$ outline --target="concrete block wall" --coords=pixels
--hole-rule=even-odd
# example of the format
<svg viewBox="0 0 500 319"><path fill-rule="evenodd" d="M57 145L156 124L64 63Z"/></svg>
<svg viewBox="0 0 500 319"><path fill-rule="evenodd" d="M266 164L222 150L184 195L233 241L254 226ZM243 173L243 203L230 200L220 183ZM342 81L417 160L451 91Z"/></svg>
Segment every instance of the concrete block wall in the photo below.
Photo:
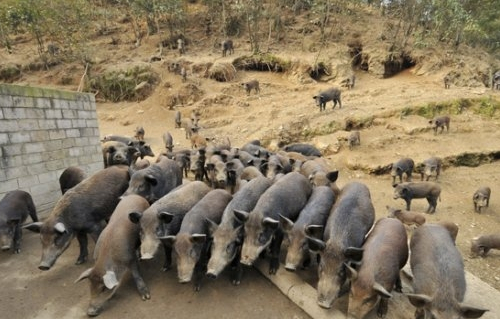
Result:
<svg viewBox="0 0 500 319"><path fill-rule="evenodd" d="M19 189L29 192L32 196L38 212L39 216L43 217L49 213L61 195L58 178L68 166L79 166L86 172L88 176L103 168L102 153L99 139L99 130L94 96L90 94L24 86L0 84L0 199L9 191Z"/></svg>

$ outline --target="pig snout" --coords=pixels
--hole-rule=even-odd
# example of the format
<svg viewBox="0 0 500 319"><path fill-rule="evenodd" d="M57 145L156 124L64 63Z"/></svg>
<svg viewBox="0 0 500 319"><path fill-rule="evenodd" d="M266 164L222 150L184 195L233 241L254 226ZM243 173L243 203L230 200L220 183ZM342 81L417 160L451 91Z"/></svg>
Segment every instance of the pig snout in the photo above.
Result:
<svg viewBox="0 0 500 319"><path fill-rule="evenodd" d="M6 251L10 249L10 243L9 245L5 244L1 247L2 252L3 251Z"/></svg>
<svg viewBox="0 0 500 319"><path fill-rule="evenodd" d="M89 307L87 311L87 315L90 317L94 317L99 315L101 311L102 310L98 307L90 306Z"/></svg>
<svg viewBox="0 0 500 319"><path fill-rule="evenodd" d="M286 263L285 268L288 271L292 272L296 271L296 265L291 263Z"/></svg>
<svg viewBox="0 0 500 319"><path fill-rule="evenodd" d="M42 261L38 267L40 270L45 271L49 270L50 269L52 265L44 261Z"/></svg>
<svg viewBox="0 0 500 319"><path fill-rule="evenodd" d="M217 277L217 274L213 273L215 272L210 272L210 271L206 273L207 278L214 279L218 278Z"/></svg>
<svg viewBox="0 0 500 319"><path fill-rule="evenodd" d="M317 300L318 305L323 308L328 309L330 309L332 306L333 300L330 300L330 298L328 298L323 294L319 294Z"/></svg>

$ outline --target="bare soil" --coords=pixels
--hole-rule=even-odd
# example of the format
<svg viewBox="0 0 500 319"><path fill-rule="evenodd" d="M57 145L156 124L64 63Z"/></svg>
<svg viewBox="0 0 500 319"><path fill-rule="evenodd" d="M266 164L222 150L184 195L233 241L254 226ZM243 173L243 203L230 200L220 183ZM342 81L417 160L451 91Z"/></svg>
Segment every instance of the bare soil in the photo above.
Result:
<svg viewBox="0 0 500 319"><path fill-rule="evenodd" d="M280 140L312 143L323 151L332 168L340 170L339 187L352 180L360 180L369 186L378 218L386 216L386 205L404 208L404 201L393 199L392 179L388 174L376 175L370 173L404 157L411 157L418 163L431 156L454 157L463 153L487 153L500 151L500 115L484 116L466 108L459 114L451 114L450 131L435 135L428 124L429 118L407 114L406 109L458 99L490 98L499 101L500 93L470 81L470 87L457 80L448 90L444 89L442 79L451 70L460 71L460 65L439 63L442 56L428 57L426 61L384 80L378 75L356 69L357 82L352 91L342 87L342 108L332 109L332 104L328 102L326 112L320 112L311 97L321 90L333 86L341 86L342 72L326 81L315 81L299 72L278 73L270 72L239 71L231 82L216 82L189 71L187 82L183 83L180 76L167 70L168 61L203 62L230 62L240 55L249 54L249 43L236 39L235 55L220 58L220 52L204 40L187 47L187 53L180 58L175 50L164 53L162 61L151 63L151 68L160 75L160 82L150 96L143 101L112 103L104 101L97 94L97 109L101 134L119 134L133 136L136 125L145 127L145 139L158 155L163 149L162 134L168 130L173 136L176 149L191 147L183 131L174 127L174 112L179 109L185 119L194 109L201 114L202 135L220 140L228 136L233 146L240 146L252 139L265 140L273 151ZM163 315L175 318L256 318L307 318L306 314L285 298L254 270L248 270L240 287L231 286L227 277L206 283L199 294L193 293L191 285L177 285L174 271L164 275L159 272L161 257L143 264L146 281L152 290L152 299L142 304L131 283L120 291L103 314L103 318L123 316L159 317ZM40 272L36 267L41 253L37 235L25 232L21 255L0 254L0 279L4 288L0 293L1 310L6 318L23 318L84 317L88 296L87 285L72 283L87 266L74 266L76 243L58 261L55 268L47 272ZM497 195L500 191L500 162L494 161L474 167L445 167L438 182L443 188L435 215L426 215L427 222L450 220L459 225L457 245L463 256L467 270L500 291L500 251L491 251L486 258L469 258L470 240L477 235L499 232L500 226L500 202ZM122 68L148 61L150 56L156 54L159 37L145 38L140 48L134 48L124 29L121 45L111 45L108 38L96 38L95 54L107 67ZM46 72L25 73L16 83L75 90L83 70L82 66L60 65ZM306 49L312 41L304 37L301 42L290 40L287 45L273 44L270 50L299 64L312 64L317 54L314 49ZM339 124L341 128L352 119L359 120L370 119L369 124L361 128L361 145L350 151L345 144L349 131L331 129ZM472 198L474 191L483 184L492 188L490 206L480 214L474 212ZM194 86L202 92L198 99L170 108L167 102L174 95L189 91ZM17 56L0 53L2 61L18 62L35 55L35 47L19 45ZM261 93L247 95L239 83L256 78L260 83ZM61 76L72 74L76 84L68 86L58 84ZM414 200L411 209L424 212L427 207L426 200ZM332 60L338 57L338 44L332 44L332 53L326 53ZM473 64L477 57L464 55L464 64Z"/></svg>

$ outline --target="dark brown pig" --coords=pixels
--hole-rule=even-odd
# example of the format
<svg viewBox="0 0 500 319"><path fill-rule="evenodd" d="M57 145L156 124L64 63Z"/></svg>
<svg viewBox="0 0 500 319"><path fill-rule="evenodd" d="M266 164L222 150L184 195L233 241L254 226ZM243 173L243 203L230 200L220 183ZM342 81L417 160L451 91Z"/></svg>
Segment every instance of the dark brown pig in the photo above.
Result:
<svg viewBox="0 0 500 319"><path fill-rule="evenodd" d="M190 171L194 174L195 180L199 181L203 181L205 178L208 182L208 174L205 167L206 158L206 154L205 149L199 149L197 150L192 150L190 156Z"/></svg>
<svg viewBox="0 0 500 319"><path fill-rule="evenodd" d="M421 180L423 181L425 175L425 181L429 181L430 177L434 175L437 182L441 170L442 160L438 157L433 156L423 161L423 170L421 173Z"/></svg>
<svg viewBox="0 0 500 319"><path fill-rule="evenodd" d="M180 111L176 111L175 116L175 121L174 119L175 124L175 128L181 128L181 113Z"/></svg>
<svg viewBox="0 0 500 319"><path fill-rule="evenodd" d="M131 222L128 217L129 213L134 211L141 212L148 208L149 204L143 197L133 194L122 198L115 209L107 225L98 238L94 252L95 263L93 267L85 270L75 282L78 282L84 279L89 279L90 283L90 302L87 311L87 316L97 316L102 310L105 304L115 293L118 288L126 278L127 270L131 273L142 300L150 299L150 293L140 273L138 260L136 251L140 243L139 226Z"/></svg>
<svg viewBox="0 0 500 319"><path fill-rule="evenodd" d="M163 140L165 147L168 152L173 152L173 147L174 147L173 143L173 139L171 134L169 132L165 132L163 135Z"/></svg>
<svg viewBox="0 0 500 319"><path fill-rule="evenodd" d="M358 131L352 131L348 138L348 144L350 151L356 145L360 145L360 132Z"/></svg>
<svg viewBox="0 0 500 319"><path fill-rule="evenodd" d="M420 213L412 211L409 211L393 208L389 206L385 206L389 214L388 217L391 218L395 218L402 222L403 224L411 226L412 225L420 226L426 222L426 219L424 215Z"/></svg>
<svg viewBox="0 0 500 319"><path fill-rule="evenodd" d="M403 198L406 202L406 210L410 210L411 201L415 198L426 198L429 204L429 206L426 212L429 213L434 213L436 209L437 203L438 198L440 198L441 187L437 183L431 182L404 182L406 183L395 184L393 185L394 189L394 199Z"/></svg>
<svg viewBox="0 0 500 319"><path fill-rule="evenodd" d="M271 255L269 273L274 275L279 267L280 248L283 237L283 233L279 226L279 214L294 221L306 203L312 191L312 187L306 178L298 172L291 172L278 179L273 185L266 190L250 213L242 210L235 210L236 217L244 222L245 239L242 248L241 261L244 265L251 266L261 253L270 245Z"/></svg>
<svg viewBox="0 0 500 319"><path fill-rule="evenodd" d="M231 39L227 39L223 41L221 45L222 49L222 56L225 57L228 52L230 54L234 53L233 42Z"/></svg>
<svg viewBox="0 0 500 319"><path fill-rule="evenodd" d="M319 279L317 288L318 292L317 303L324 308L331 308L332 304L340 294L342 288L347 278L345 264L351 262L360 262L363 253L362 246L366 235L374 223L375 213L369 190L365 185L359 182L350 182L343 187L339 196L333 206L325 227L323 240L308 237L309 248L313 251L319 253L321 258L318 268L318 275Z"/></svg>
<svg viewBox="0 0 500 319"><path fill-rule="evenodd" d="M159 237L164 237L170 235L176 235L180 228L182 220L187 212L210 191L210 187L200 181L194 181L182 185L175 189L158 200L142 213L140 212L133 212L128 215L132 222L140 224L141 228L141 242L140 251L141 259L152 259L162 242L165 254L165 260L163 270L166 271L171 267L171 247L168 243L160 241Z"/></svg>
<svg viewBox="0 0 500 319"><path fill-rule="evenodd" d="M453 242L456 242L456 240L458 233L459 229L457 224L453 222L444 220L443 221L439 221L434 223L443 227L448 230L449 233L452 238Z"/></svg>
<svg viewBox="0 0 500 319"><path fill-rule="evenodd" d="M70 166L63 171L59 178L59 181L60 187L62 194L82 181L86 178L86 175L84 171L80 168L76 166Z"/></svg>
<svg viewBox="0 0 500 319"><path fill-rule="evenodd" d="M144 141L145 130L144 129L142 126L138 126L135 130L135 136L134 134L135 139L140 141Z"/></svg>
<svg viewBox="0 0 500 319"><path fill-rule="evenodd" d="M500 249L500 234L491 234L483 235L476 237L471 240L471 256L474 257L480 256L485 257L488 252L492 249Z"/></svg>
<svg viewBox="0 0 500 319"><path fill-rule="evenodd" d="M132 174L130 181L129 186L124 195L136 194L142 196L147 199L150 204L154 203L157 200L165 195L176 187L182 184L182 171L174 160L169 159L165 157L162 157L159 162L155 163L144 169L136 171Z"/></svg>
<svg viewBox="0 0 500 319"><path fill-rule="evenodd" d="M338 176L339 172L335 169L334 171L330 169L327 162L322 158L316 158L313 160L309 160L303 163L299 172L309 179L310 183L315 187L320 186L327 186L331 187L337 197L339 195L340 191L336 183Z"/></svg>
<svg viewBox="0 0 500 319"><path fill-rule="evenodd" d="M407 295L411 303L416 307L415 318L437 318L441 319L470 318L480 318L487 310L474 307L463 304L464 297L466 290L466 284L463 260L448 231L440 225L426 224L419 227L414 231L410 243L411 256L410 263L413 276L413 293Z"/></svg>
<svg viewBox="0 0 500 319"><path fill-rule="evenodd" d="M415 165L413 160L410 158L403 158L390 165L391 170L392 182L394 184L396 180L396 176L397 178L398 176L401 183L403 182L403 174L406 174L406 179L409 183L412 179L412 173Z"/></svg>
<svg viewBox="0 0 500 319"><path fill-rule="evenodd" d="M177 268L178 278L180 283L185 283L189 282L193 279L195 292L200 290L202 274L207 262L210 244L209 236L209 226L207 219L217 224L220 223L222 215L228 203L231 201L232 197L227 191L221 189L217 189L209 192L186 214L182 222L179 232L175 236L171 235L161 238L174 246L177 258Z"/></svg>
<svg viewBox="0 0 500 319"><path fill-rule="evenodd" d="M286 256L285 269L289 271L294 271L299 267L306 267L310 261L309 248L307 244L307 236L323 238L323 230L335 199L335 195L331 188L327 186L319 186L314 188L305 206L301 211L295 223L288 218L280 215L280 225L284 232L288 248ZM312 234L314 229L320 229L319 234Z"/></svg>
<svg viewBox="0 0 500 319"><path fill-rule="evenodd" d="M48 270L53 266L57 259L68 247L73 237L77 237L80 247L80 254L75 264L85 263L88 255L87 240L87 233L96 241L104 226L104 222L109 219L119 201L121 196L128 186L129 174L127 166L119 165L103 169L90 176L69 190L59 199L51 213L44 222L37 222L24 226L30 230L41 233L42 255L39 269Z"/></svg>
<svg viewBox="0 0 500 319"><path fill-rule="evenodd" d="M106 141L102 146L102 150L104 166L106 168L113 165L126 165L131 166L133 158L137 158L136 153L139 153L139 150L132 146L130 146L118 141Z"/></svg>
<svg viewBox="0 0 500 319"><path fill-rule="evenodd" d="M7 193L5 195L0 201L0 245L2 250L4 251L12 249L15 254L20 253L20 248L22 236L22 231L21 226L26 220L29 215L34 222L38 222L38 219L34 203L30 194L21 190L15 190Z"/></svg>
<svg viewBox="0 0 500 319"><path fill-rule="evenodd" d="M228 264L231 264L231 281L233 285L240 285L242 272L240 262L241 248L243 240L243 222L239 220L235 217L234 210L248 211L252 211L260 197L273 183L262 175L253 179L244 185L239 191L234 194L233 198L226 207L223 213L221 221L219 225L209 219L209 230L213 239L211 250L211 256L207 268L207 277L214 279L221 273Z"/></svg>
<svg viewBox="0 0 500 319"><path fill-rule="evenodd" d="M336 106L338 102L340 108L342 107L341 98L341 91L337 88L331 88L324 91L322 91L315 96L313 96L313 100L314 98L316 102L316 104L320 109L320 111L324 111L326 107L326 103L330 101L334 102L333 103L333 110Z"/></svg>
<svg viewBox="0 0 500 319"><path fill-rule="evenodd" d="M145 157L146 156L154 157L155 155L152 150L150 144L149 144L144 141L135 140L131 138L126 136L114 135L106 135L102 141L105 142L112 141L116 141L121 142L128 146L136 148L140 153L140 157L141 159Z"/></svg>
<svg viewBox="0 0 500 319"><path fill-rule="evenodd" d="M293 143L295 144L290 144L283 147L283 150L287 152L296 152L304 155L305 156L310 156L321 157L322 155L320 151L314 146L310 144L304 143Z"/></svg>
<svg viewBox="0 0 500 319"><path fill-rule="evenodd" d="M490 187L484 186L482 187L481 187L477 190L476 191L473 196L473 200L475 212L480 213L482 208L484 207L488 207L491 193L491 191Z"/></svg>
<svg viewBox="0 0 500 319"><path fill-rule="evenodd" d="M245 90L248 96L249 94L250 96L251 91L254 90L256 94L260 94L260 88L259 81L255 80L253 80L243 83L241 83L242 86Z"/></svg>
<svg viewBox="0 0 500 319"><path fill-rule="evenodd" d="M261 169L268 178L272 180L274 179L276 175L281 173L286 174L292 171L292 167L288 158L282 155L276 154L269 156L266 162L261 165Z"/></svg>
<svg viewBox="0 0 500 319"><path fill-rule="evenodd" d="M376 222L373 228L362 247L363 253L361 266L356 270L347 265L347 272L351 283L348 308L348 318L357 319L363 318L376 307L378 316L383 318L387 313L388 307L388 298L392 297L391 292L395 286L395 291L402 292L402 286L399 274L406 263L408 258L408 248L406 231L402 223L396 219L386 218L382 218Z"/></svg>
<svg viewBox="0 0 500 319"><path fill-rule="evenodd" d="M442 128L441 129L440 133L443 133L445 126L448 133L449 130L450 118L449 116L440 116L433 119L434 120L429 120L429 124L431 124L434 131L434 134L438 134L437 133L438 128Z"/></svg>

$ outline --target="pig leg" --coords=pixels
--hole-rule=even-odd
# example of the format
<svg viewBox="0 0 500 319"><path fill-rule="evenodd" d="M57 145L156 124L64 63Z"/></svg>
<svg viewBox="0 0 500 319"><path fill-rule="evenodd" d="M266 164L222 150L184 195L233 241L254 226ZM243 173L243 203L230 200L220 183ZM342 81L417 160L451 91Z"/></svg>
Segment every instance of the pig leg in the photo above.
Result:
<svg viewBox="0 0 500 319"><path fill-rule="evenodd" d="M142 300L146 300L150 299L150 294L149 290L144 281L140 273L139 268L137 261L135 261L130 265L131 274L133 278L137 288L141 296Z"/></svg>
<svg viewBox="0 0 500 319"><path fill-rule="evenodd" d="M14 228L13 247L13 251L15 254L19 254L20 252L20 247L22 235L21 227L18 223Z"/></svg>
<svg viewBox="0 0 500 319"><path fill-rule="evenodd" d="M388 311L388 298L382 298L384 297L380 298L379 304L377 310L377 314L379 318L381 318L385 317Z"/></svg>
<svg viewBox="0 0 500 319"><path fill-rule="evenodd" d="M402 282L400 276L398 275L396 280L395 287L395 291L400 292L398 293L402 293Z"/></svg>
<svg viewBox="0 0 500 319"><path fill-rule="evenodd" d="M491 248L489 247L483 247L483 251L481 255L482 257L486 257L487 253L489 252Z"/></svg>
<svg viewBox="0 0 500 319"><path fill-rule="evenodd" d="M270 263L269 274L276 274L277 270L278 270L279 266L280 248L283 240L284 235L282 231L280 229L276 230L271 243L271 250Z"/></svg>
<svg viewBox="0 0 500 319"><path fill-rule="evenodd" d="M231 282L235 286L240 284L241 282L242 275L243 271L243 269L240 262L241 256L241 246L235 256L231 262L231 272L230 276Z"/></svg>
<svg viewBox="0 0 500 319"><path fill-rule="evenodd" d="M411 202L411 198L404 198L404 199L406 202L406 210L408 211L410 210Z"/></svg>
<svg viewBox="0 0 500 319"><path fill-rule="evenodd" d="M429 206L427 210L427 213L435 213L435 211L437 204L437 199L435 198L429 197L427 198L429 205Z"/></svg>
<svg viewBox="0 0 500 319"><path fill-rule="evenodd" d="M87 262L88 252L88 247L87 249L88 243L87 234L84 232L78 232L77 235L77 239L79 243L80 249L80 253L78 258L76 262L76 266L77 265Z"/></svg>
<svg viewBox="0 0 500 319"><path fill-rule="evenodd" d="M165 256L165 261L163 266L162 271L166 272L167 271L171 268L172 260L172 248L170 245L163 243L164 250Z"/></svg>

